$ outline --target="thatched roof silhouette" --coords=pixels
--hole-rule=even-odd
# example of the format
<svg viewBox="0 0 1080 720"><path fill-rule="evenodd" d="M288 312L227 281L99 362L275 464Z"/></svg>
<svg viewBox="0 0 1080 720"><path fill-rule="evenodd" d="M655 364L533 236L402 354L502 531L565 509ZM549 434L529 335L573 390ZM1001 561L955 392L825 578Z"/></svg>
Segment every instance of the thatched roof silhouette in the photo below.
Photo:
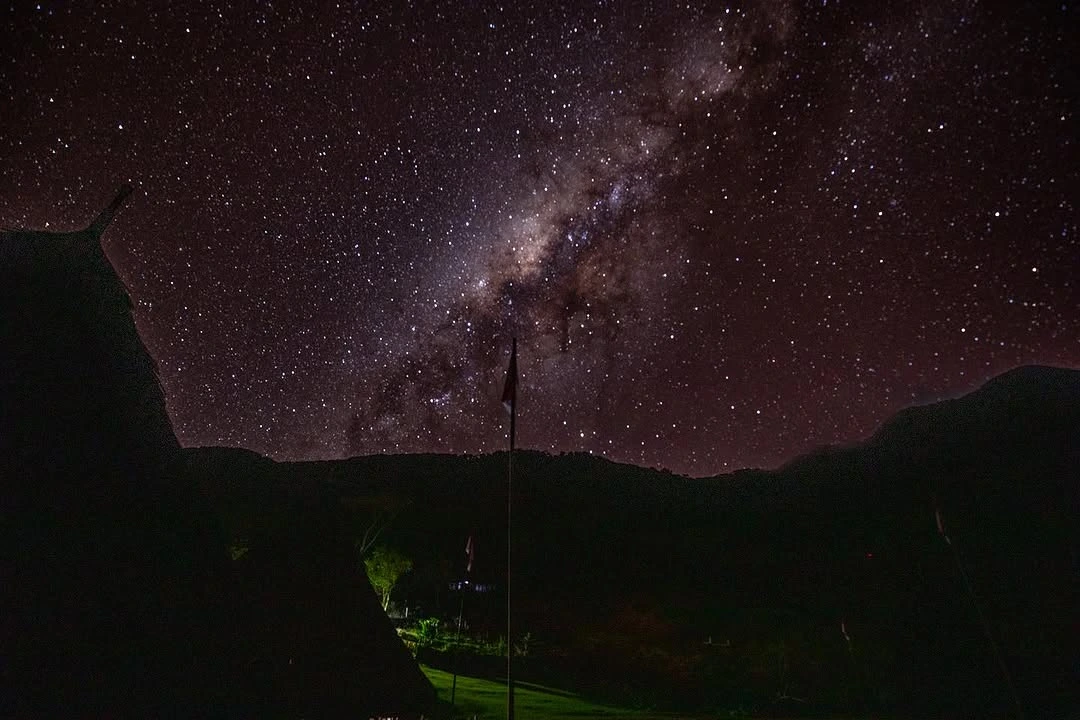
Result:
<svg viewBox="0 0 1080 720"><path fill-rule="evenodd" d="M91 224L77 232L7 231L0 234L0 304L5 309L0 330L5 349L0 354L0 378L4 403L1 416L5 456L19 456L30 463L95 463L122 459L126 464L159 460L163 451L179 448L170 426L155 364L142 342L132 317L129 293L102 249L100 238L132 189L125 186Z"/></svg>
<svg viewBox="0 0 1080 720"><path fill-rule="evenodd" d="M321 707L366 717L370 714L415 715L433 701L433 691L397 637L360 569L320 527L320 515L298 507L308 520L252 552L249 571L232 566L217 517L194 483L171 426L155 364L136 329L129 292L102 248L101 238L133 189L125 186L85 229L72 232L6 230L0 233L0 527L0 587L0 669L0 715L251 716L296 711L319 717ZM285 567L274 561L275 542L296 560ZM251 568L260 572L260 582L251 583Z"/></svg>

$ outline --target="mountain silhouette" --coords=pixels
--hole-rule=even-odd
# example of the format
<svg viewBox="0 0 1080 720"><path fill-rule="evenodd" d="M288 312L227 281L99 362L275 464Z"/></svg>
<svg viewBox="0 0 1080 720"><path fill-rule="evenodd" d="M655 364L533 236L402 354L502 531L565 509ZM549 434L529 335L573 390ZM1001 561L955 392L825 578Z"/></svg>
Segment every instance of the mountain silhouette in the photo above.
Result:
<svg viewBox="0 0 1080 720"><path fill-rule="evenodd" d="M514 614L521 676L626 704L696 712L746 709L759 714L891 713L953 717L1003 716L1019 705L1029 717L1064 717L1080 708L1080 586L1080 371L1032 366L1006 372L966 396L902 410L863 442L809 453L778 469L692 479L579 454L556 456L522 450L514 456ZM380 541L407 555L415 568L393 592L413 614L451 620L462 607L465 538L473 537L475 591L464 606L470 632L494 642L505 629L506 456L376 456L329 462L280 463L239 448L178 448L154 366L135 328L128 294L98 242L130 191L126 189L85 230L69 233L6 231L0 235L0 540L2 551L0 711L8 715L419 716L433 707L434 693L387 620L363 572L353 543L380 522ZM424 660L449 668L450 659L428 648ZM497 673L499 664L473 658L473 667Z"/></svg>
<svg viewBox="0 0 1080 720"><path fill-rule="evenodd" d="M738 706L785 713L885 711L957 716L1007 712L1013 705L993 653L998 646L1028 715L1058 714L1077 707L1077 559L1080 555L1080 371L1026 366L999 376L967 396L901 411L864 442L805 455L774 471L747 470L711 478L691 479L578 454L555 456L526 451L515 454L515 623L548 647L546 656L522 660L525 674L612 699L685 709ZM425 455L364 457L333 462L277 463L245 451L216 448L184 450L201 469L198 482L218 507L229 507L232 528L276 512L261 502L268 492L327 498L392 498L401 511L382 537L414 559L414 570L398 592L421 613L453 617L459 597L445 588L462 573L462 547L470 534L479 549L473 579L497 588L492 595L470 598L472 628L496 636L503 626L501 596L505 568L505 454L482 457ZM936 524L941 515L975 592L969 594ZM988 618L989 638L978 617Z"/></svg>

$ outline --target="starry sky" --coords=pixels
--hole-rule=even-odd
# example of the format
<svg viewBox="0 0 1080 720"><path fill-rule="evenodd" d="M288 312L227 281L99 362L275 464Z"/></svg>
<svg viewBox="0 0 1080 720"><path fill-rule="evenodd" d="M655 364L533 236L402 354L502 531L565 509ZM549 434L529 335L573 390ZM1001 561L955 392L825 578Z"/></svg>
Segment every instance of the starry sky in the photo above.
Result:
<svg viewBox="0 0 1080 720"><path fill-rule="evenodd" d="M822 445L856 442L900 408L969 392L993 375L1028 362L1080 367L1080 242L1078 238L1077 11L1071 3L773 1L742 4L648 2L494 3L48 2L4 6L0 59L0 226L63 229L84 227L125 181L138 189L104 238L105 250L134 295L136 322L158 364L175 429L183 444L243 446L280 459L315 459L388 452L493 452L506 446L507 422L500 400L511 337L519 337L518 446L552 452L580 451L698 476L779 464Z"/></svg>

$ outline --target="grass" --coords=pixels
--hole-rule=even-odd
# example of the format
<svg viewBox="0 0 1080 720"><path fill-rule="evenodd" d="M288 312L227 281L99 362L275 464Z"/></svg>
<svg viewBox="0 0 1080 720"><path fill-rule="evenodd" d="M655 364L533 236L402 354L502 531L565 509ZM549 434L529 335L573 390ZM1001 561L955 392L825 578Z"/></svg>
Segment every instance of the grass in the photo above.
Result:
<svg viewBox="0 0 1080 720"><path fill-rule="evenodd" d="M584 699L572 693L529 683L515 682L515 717L524 720L531 720L540 718L657 720L678 720L678 716L625 709L598 704ZM454 717L481 720L494 720L506 717L506 686L504 682L467 677L458 675L456 687ZM421 667L438 692L439 700L449 704L453 674L425 666Z"/></svg>
<svg viewBox="0 0 1080 720"><path fill-rule="evenodd" d="M520 720L568 719L597 720L725 720L729 718L749 718L741 713L716 713L708 715L687 715L621 708L596 703L582 698L574 693L530 683L515 682L515 719ZM447 712L439 717L469 720L500 720L506 717L506 686L504 681L494 681L458 675L453 712L448 711L453 677L451 673L421 665L423 671L437 691L439 700Z"/></svg>

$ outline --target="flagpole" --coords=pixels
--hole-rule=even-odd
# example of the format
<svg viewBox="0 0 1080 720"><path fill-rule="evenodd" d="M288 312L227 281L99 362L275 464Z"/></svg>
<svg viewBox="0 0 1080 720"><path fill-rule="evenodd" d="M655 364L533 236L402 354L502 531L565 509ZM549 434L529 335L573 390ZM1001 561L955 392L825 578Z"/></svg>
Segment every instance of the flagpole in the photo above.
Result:
<svg viewBox="0 0 1080 720"><path fill-rule="evenodd" d="M975 609L990 647L1004 679L1010 692L1017 715L1018 720L1024 720L1025 714L1016 688L1001 650L995 640L988 620L975 594L973 586L965 569L957 547L952 541L947 532L940 508L935 497L934 501L935 519L939 533L951 550L956 565L965 587L971 603Z"/></svg>
<svg viewBox="0 0 1080 720"><path fill-rule="evenodd" d="M453 656L453 674L450 703L452 707L455 705L456 689L460 656L460 641L463 618L463 613L465 594L469 588L468 580L472 569L474 552L473 535L469 534L466 546L466 566L465 573L466 577L463 585L459 585L460 600L455 641L455 650Z"/></svg>
<svg viewBox="0 0 1080 720"><path fill-rule="evenodd" d="M514 720L514 692L512 660L513 652L511 601L512 498L513 455L515 447L516 413L516 385L517 379L516 336L512 341L512 350L503 397L504 403L509 402L510 416L509 448L507 470L507 558L506 591L507 649L507 720Z"/></svg>
<svg viewBox="0 0 1080 720"><path fill-rule="evenodd" d="M460 639L463 614L464 598L465 590L459 587L460 598L459 613L457 621L457 630L455 638L455 647L453 657L453 673L450 703L453 708L455 704L456 690L460 652Z"/></svg>
<svg viewBox="0 0 1080 720"><path fill-rule="evenodd" d="M507 529L507 620L507 720L514 720L514 690L512 666L513 650L511 611L511 549L512 537L511 528L513 448L514 422L512 413L511 420L511 439L507 470L508 474Z"/></svg>

